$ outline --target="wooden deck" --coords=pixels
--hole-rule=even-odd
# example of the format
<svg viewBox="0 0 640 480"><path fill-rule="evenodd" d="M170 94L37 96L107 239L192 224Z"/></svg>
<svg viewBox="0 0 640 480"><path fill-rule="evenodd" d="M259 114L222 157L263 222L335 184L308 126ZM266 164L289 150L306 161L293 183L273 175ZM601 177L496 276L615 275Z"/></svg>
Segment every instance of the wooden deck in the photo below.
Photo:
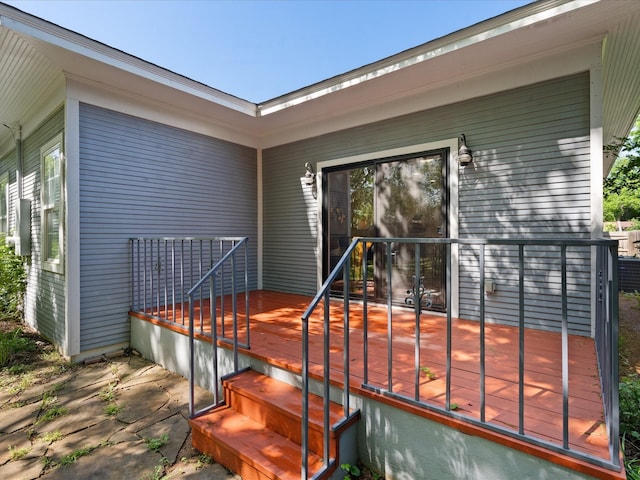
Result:
<svg viewBox="0 0 640 480"><path fill-rule="evenodd" d="M394 366L388 366L389 349L386 307L370 306L368 320L368 385L444 408L446 387L446 316L422 314L420 326L420 360L415 361L415 314L412 310L399 307L393 311L391 355ZM454 418L362 389L365 374L362 312L359 304L353 303L350 319L350 356L351 388L358 394L375 397L392 405L455 427L468 433L485 437L601 478L619 478L619 474L575 460L527 443L466 421L464 417L481 420L480 369L480 324L475 321L452 319L451 403L462 417ZM562 447L562 411L561 336L557 333L526 329L524 343L524 434ZM306 296L264 291L250 293L250 349L246 353L272 364L297 372L301 372L301 316L312 299ZM592 338L569 336L569 448L605 460L609 459L607 432L604 425L595 347ZM518 383L518 329L510 326L485 325L485 423L517 432L519 420ZM343 346L342 301L332 303L330 341L332 382L338 386L343 382ZM322 309L318 308L310 323L310 373L317 378L322 377ZM174 326L169 322L157 322L163 326L185 333L179 307L174 318L171 310L167 313L179 326ZM239 342L246 341L244 317L240 317ZM208 332L208 304L203 304L204 329ZM230 315L226 313L225 318L227 337L231 331ZM415 387L416 363L420 366L418 393ZM238 309L244 313L244 296L238 300Z"/></svg>

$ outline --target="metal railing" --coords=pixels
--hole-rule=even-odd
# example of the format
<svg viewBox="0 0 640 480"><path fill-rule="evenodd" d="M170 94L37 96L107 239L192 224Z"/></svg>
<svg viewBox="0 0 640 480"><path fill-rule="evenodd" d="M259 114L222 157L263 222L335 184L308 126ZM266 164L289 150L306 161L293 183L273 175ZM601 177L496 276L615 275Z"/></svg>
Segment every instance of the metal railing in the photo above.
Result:
<svg viewBox="0 0 640 480"><path fill-rule="evenodd" d="M224 272L226 266L230 283L231 316L232 320L232 334L231 339L233 354L233 371L228 373L232 375L239 371L239 362L238 347L250 349L249 306L248 253L247 247L248 237L240 239L231 239L233 246L207 273L203 275L187 293L189 300L189 342L190 346L189 405L190 416L193 417L223 403L220 397L220 382L221 378L218 367L218 339L229 341L222 330L220 338L218 331L218 319L219 311L224 316L224 307L218 308L218 300L223 301L225 294ZM210 302L209 314L206 320L210 327L211 349L211 372L214 400L213 404L204 407L196 412L195 406L195 380L196 374L195 355L195 303L202 305L202 298L208 298ZM246 343L239 343L239 326L238 319L240 310L237 304L238 295L240 291L244 292L244 310ZM243 263L242 281L238 282L237 263ZM202 308L200 308L200 333L202 334L203 322ZM243 262L238 261L238 255L243 255ZM224 330L224 319L222 319L222 327ZM243 289L237 289L240 283Z"/></svg>
<svg viewBox="0 0 640 480"><path fill-rule="evenodd" d="M195 412L193 395L195 378L194 345L196 335L211 341L211 373L215 407L220 404L218 364L218 341L233 344L234 370L238 371L238 347L250 349L248 237L188 237L183 238L130 238L131 260L131 310L161 321L168 322L175 328L183 329L190 336L190 412L192 416L201 412ZM241 317L245 317L242 338L239 333Z"/></svg>
<svg viewBox="0 0 640 480"><path fill-rule="evenodd" d="M196 237L174 238L130 238L131 260L131 310L142 313L156 319L171 322L178 326L186 327L187 315L187 291L217 262L223 258L243 237ZM223 269L221 270L221 292L230 293L232 286ZM205 309L199 309L199 322L201 331ZM223 302L221 308L224 316L225 306Z"/></svg>
<svg viewBox="0 0 640 480"><path fill-rule="evenodd" d="M330 317L330 291L342 282L343 316L342 320L344 357L342 379L343 422L350 416L350 314L353 292L350 275L352 258L358 258L363 288L360 300L362 323L364 366L362 387L413 405L428 409L519 440L609 469L619 471L617 356L617 242L609 240L547 239L531 240L509 239L449 239L355 238L302 316L302 391L303 395L302 478L308 478L309 363L309 323L318 304L323 306L322 388L324 399L324 467L314 478L330 469L328 401L332 374L329 363L330 325L340 320ZM368 256L354 254L358 248L364 251L371 245L379 245L377 255L383 256L385 265L397 263L393 251L401 244L412 245L415 257L410 266L413 285L407 293L415 296L404 304L413 305L415 314L414 357L415 395L409 395L394 391L394 306L400 299L394 299L394 275L391 268L385 268L387 319L387 365L386 384L371 380L369 368L368 302L367 285L370 267ZM609 446L609 459L601 458L574 448L569 441L569 337L572 331L580 328L586 316L590 334L592 283L591 263L595 257L599 281L599 296L596 301L595 345ZM528 317L541 308L548 312L541 315L557 318L555 325L541 325L560 333L561 342L560 367L562 426L561 444L527 433L525 419L525 330L542 326ZM518 329L517 351L518 424L510 428L486 420L486 360L487 318L491 316L485 298L485 288L490 276L501 279L500 289L512 304L512 325ZM421 357L421 314L428 303L424 302L425 289L421 282L424 266L420 253L422 246L440 244L444 250L445 275L444 300L446 306L445 393L444 407L420 398L420 375L424 368ZM464 313L479 322L479 416L475 417L461 413L452 402L452 278L454 255L460 290L469 294L460 304L469 303L469 297L477 299L477 305Z"/></svg>

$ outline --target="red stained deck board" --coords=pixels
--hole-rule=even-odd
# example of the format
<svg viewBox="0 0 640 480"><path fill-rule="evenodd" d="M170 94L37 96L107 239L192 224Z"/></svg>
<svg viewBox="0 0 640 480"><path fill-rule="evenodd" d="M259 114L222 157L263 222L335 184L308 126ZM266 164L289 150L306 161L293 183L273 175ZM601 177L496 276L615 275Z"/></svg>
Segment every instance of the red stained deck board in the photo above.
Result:
<svg viewBox="0 0 640 480"><path fill-rule="evenodd" d="M524 334L525 356L524 376L525 386L524 428L527 434L562 445L562 426L561 337L559 333L527 329ZM301 316L311 301L311 297L275 292L258 291L250 293L250 307L251 349L248 353L295 371L301 371ZM602 426L603 414L594 342L588 337L569 336L569 442L573 448L607 460L609 454L606 433ZM518 362L519 328L488 323L485 327L485 413L487 421L517 430L518 416ZM462 414L478 419L480 414L480 322L453 318L452 329L451 401L457 403ZM421 374L420 399L442 407L445 399L446 331L446 316L423 314L420 321L420 366L427 366L437 379L431 381ZM393 360L392 383L394 392L414 398L415 338L416 320L414 311L394 308L393 327ZM367 321L369 349L368 364L368 382L382 389L388 389L387 307L370 305ZM363 337L363 316L358 303L353 303L349 326L351 386L359 388L364 376ZM343 343L342 300L331 304L330 362L332 381L338 384L343 382ZM321 305L309 321L310 341L310 373L318 377L322 376L323 314ZM245 340L244 315L240 315L240 342ZM244 313L244 294L237 301L239 312ZM209 305L202 303L203 317L208 319ZM231 331L230 315L225 314L225 327ZM177 323L182 323L179 306L176 311ZM196 325L198 322L200 305L196 305ZM218 318L218 333L223 326ZM231 303L227 302L224 307L229 310ZM205 330L211 330L205 320Z"/></svg>

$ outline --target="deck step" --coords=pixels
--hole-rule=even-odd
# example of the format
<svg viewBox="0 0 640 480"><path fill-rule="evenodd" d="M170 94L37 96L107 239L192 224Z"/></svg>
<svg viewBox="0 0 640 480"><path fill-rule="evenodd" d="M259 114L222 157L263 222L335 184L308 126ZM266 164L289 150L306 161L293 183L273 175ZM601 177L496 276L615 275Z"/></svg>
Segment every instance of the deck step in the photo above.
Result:
<svg viewBox="0 0 640 480"><path fill-rule="evenodd" d="M279 480L299 479L301 466L301 413L302 395L298 388L252 370L248 370L223 382L225 404L190 420L193 445L199 451L209 454L219 463L240 474L244 480ZM321 397L309 395L309 472L313 474L322 468L323 434L322 414L323 410L323 401ZM335 459L339 466L340 437L357 421L358 415L353 416L348 422L337 423L342 417L342 407L330 401L330 424L335 426L330 431L330 457ZM355 435L350 434L349 441L355 441ZM330 478L331 471L323 478ZM351 450L355 451L357 447L352 445Z"/></svg>

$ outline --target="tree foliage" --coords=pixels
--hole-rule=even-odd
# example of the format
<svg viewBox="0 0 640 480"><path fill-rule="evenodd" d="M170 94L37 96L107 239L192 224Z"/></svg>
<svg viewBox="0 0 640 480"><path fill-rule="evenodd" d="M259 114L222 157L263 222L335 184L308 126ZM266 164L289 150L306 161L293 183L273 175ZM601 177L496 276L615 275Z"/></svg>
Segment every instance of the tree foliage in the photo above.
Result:
<svg viewBox="0 0 640 480"><path fill-rule="evenodd" d="M620 138L613 144L605 147L606 151L619 155L603 184L604 202L604 221L629 220L640 217L640 116L634 128L628 137Z"/></svg>
<svg viewBox="0 0 640 480"><path fill-rule="evenodd" d="M12 247L6 245L4 236L0 236L0 319L21 319L22 313L22 304L26 286L26 274L21 257L15 255Z"/></svg>

